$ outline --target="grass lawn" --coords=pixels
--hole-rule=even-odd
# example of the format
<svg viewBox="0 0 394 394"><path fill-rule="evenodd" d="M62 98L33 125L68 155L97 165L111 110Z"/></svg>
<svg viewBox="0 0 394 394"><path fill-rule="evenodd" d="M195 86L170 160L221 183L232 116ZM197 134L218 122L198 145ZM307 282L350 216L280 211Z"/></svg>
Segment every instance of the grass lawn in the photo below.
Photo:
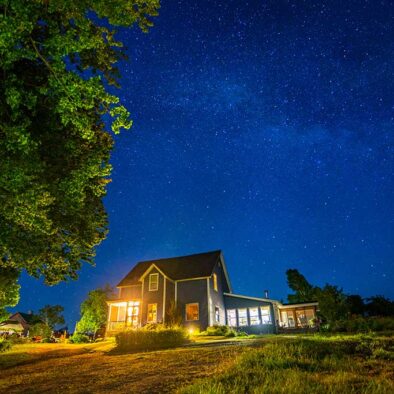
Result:
<svg viewBox="0 0 394 394"><path fill-rule="evenodd" d="M364 337L335 337L307 336L302 337L271 336L229 343L219 338L207 339L194 346L175 349L129 354L121 354L114 352L114 342L76 345L72 344L38 344L16 345L9 352L0 354L0 392L15 393L36 393L40 392L59 393L166 393L179 391L188 394L202 393L342 393L394 393L394 337L368 339Z"/></svg>

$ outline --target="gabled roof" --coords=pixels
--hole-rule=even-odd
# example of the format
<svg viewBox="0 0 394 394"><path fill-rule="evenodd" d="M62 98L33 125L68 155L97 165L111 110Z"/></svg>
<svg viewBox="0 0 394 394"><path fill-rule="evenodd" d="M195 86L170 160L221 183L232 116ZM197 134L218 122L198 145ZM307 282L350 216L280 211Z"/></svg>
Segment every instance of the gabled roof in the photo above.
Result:
<svg viewBox="0 0 394 394"><path fill-rule="evenodd" d="M24 319L27 324L33 324L40 320L37 316L32 313L17 312L8 318L11 320L14 320L13 317L18 314Z"/></svg>
<svg viewBox="0 0 394 394"><path fill-rule="evenodd" d="M140 284L139 280L148 269L153 264L169 278L173 280L178 280L196 278L211 276L216 263L220 260L221 251L219 250L209 252L190 255L153 260L139 262L121 281L117 286L119 287Z"/></svg>

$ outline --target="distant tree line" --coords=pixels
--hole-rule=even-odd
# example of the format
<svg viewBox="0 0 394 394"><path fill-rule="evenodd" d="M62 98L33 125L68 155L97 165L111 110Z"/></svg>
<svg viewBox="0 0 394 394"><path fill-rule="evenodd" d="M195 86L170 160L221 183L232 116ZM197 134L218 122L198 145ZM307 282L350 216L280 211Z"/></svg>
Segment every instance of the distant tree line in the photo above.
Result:
<svg viewBox="0 0 394 394"><path fill-rule="evenodd" d="M394 301L380 295L364 298L356 294L346 294L341 287L329 284L326 284L322 287L314 286L296 269L290 269L286 271L288 287L295 293L288 295L288 303L297 303L311 301L317 301L319 304L319 315L323 322L330 324L339 321L357 317L394 317Z"/></svg>

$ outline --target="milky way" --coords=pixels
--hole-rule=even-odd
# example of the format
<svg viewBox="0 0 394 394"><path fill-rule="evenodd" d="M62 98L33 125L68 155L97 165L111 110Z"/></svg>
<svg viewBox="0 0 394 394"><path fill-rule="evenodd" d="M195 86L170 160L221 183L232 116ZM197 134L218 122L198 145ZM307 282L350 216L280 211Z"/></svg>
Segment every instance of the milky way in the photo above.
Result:
<svg viewBox="0 0 394 394"><path fill-rule="evenodd" d="M378 294L394 297L393 203L394 199L393 126L394 79L393 74L393 3L386 1L200 1L163 1L160 14L149 34L121 29L118 36L128 48L129 59L120 65L122 90L116 92L131 111L134 122L133 130L117 137L112 162L114 166L113 180L105 201L110 221L110 237L98 248L97 267L84 267L79 281L48 288L37 281L23 277L20 310L36 309L46 303L64 304L69 323L76 319L80 302L89 290L108 282L115 285L137 260L223 249L235 292L260 297L267 288L273 298L285 299L287 294L285 272L286 268L298 268L314 284L334 283L348 292L367 296Z"/></svg>

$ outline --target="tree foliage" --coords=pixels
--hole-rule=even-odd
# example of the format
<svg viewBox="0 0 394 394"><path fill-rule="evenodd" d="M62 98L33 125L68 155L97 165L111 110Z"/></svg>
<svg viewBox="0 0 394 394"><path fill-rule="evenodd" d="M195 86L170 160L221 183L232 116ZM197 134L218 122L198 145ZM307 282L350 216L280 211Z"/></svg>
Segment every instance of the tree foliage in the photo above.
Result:
<svg viewBox="0 0 394 394"><path fill-rule="evenodd" d="M318 301L319 304L320 316L323 320L330 323L342 318L346 317L348 309L346 302L346 296L341 289L336 286L327 284L322 288L311 285L299 271L295 269L290 269L286 271L288 285L295 293L288 295L288 301L292 303L314 301Z"/></svg>
<svg viewBox="0 0 394 394"><path fill-rule="evenodd" d="M36 0L0 0L0 244L1 267L17 270L25 269L31 276L44 278L47 284L55 284L63 280L77 277L77 273L83 263L94 264L95 248L105 237L107 232L107 218L102 201L111 171L109 159L113 142L112 133L106 131L103 117L110 119L112 132L117 133L123 128L131 128L128 110L120 104L117 96L109 93L110 85L118 86L117 80L119 75L116 64L124 55L121 42L115 39L113 26L129 27L136 24L145 32L152 24L150 18L158 14L159 0L58 0L54 1Z"/></svg>
<svg viewBox="0 0 394 394"><path fill-rule="evenodd" d="M367 299L367 303L365 307L366 311L369 316L394 316L394 302L387 298L381 295L377 295Z"/></svg>
<svg viewBox="0 0 394 394"><path fill-rule="evenodd" d="M8 318L9 314L5 308L15 306L19 301L19 292L20 286L18 283L19 272L17 269L10 267L4 267L0 265L0 322Z"/></svg>
<svg viewBox="0 0 394 394"><path fill-rule="evenodd" d="M76 331L80 333L92 333L95 335L99 329L106 325L108 314L108 306L106 302L108 299L112 298L114 293L113 289L109 286L105 286L105 287L90 291L87 298L81 305L81 318L76 327Z"/></svg>
<svg viewBox="0 0 394 394"><path fill-rule="evenodd" d="M286 272L287 279L287 283L290 289L296 293L288 295L288 301L291 303L306 302L315 300L315 289L297 269L288 269Z"/></svg>
<svg viewBox="0 0 394 394"><path fill-rule="evenodd" d="M65 308L60 305L47 305L40 309L38 313L38 317L49 327L53 330L55 326L60 324L64 324L65 322L64 318L62 314Z"/></svg>

